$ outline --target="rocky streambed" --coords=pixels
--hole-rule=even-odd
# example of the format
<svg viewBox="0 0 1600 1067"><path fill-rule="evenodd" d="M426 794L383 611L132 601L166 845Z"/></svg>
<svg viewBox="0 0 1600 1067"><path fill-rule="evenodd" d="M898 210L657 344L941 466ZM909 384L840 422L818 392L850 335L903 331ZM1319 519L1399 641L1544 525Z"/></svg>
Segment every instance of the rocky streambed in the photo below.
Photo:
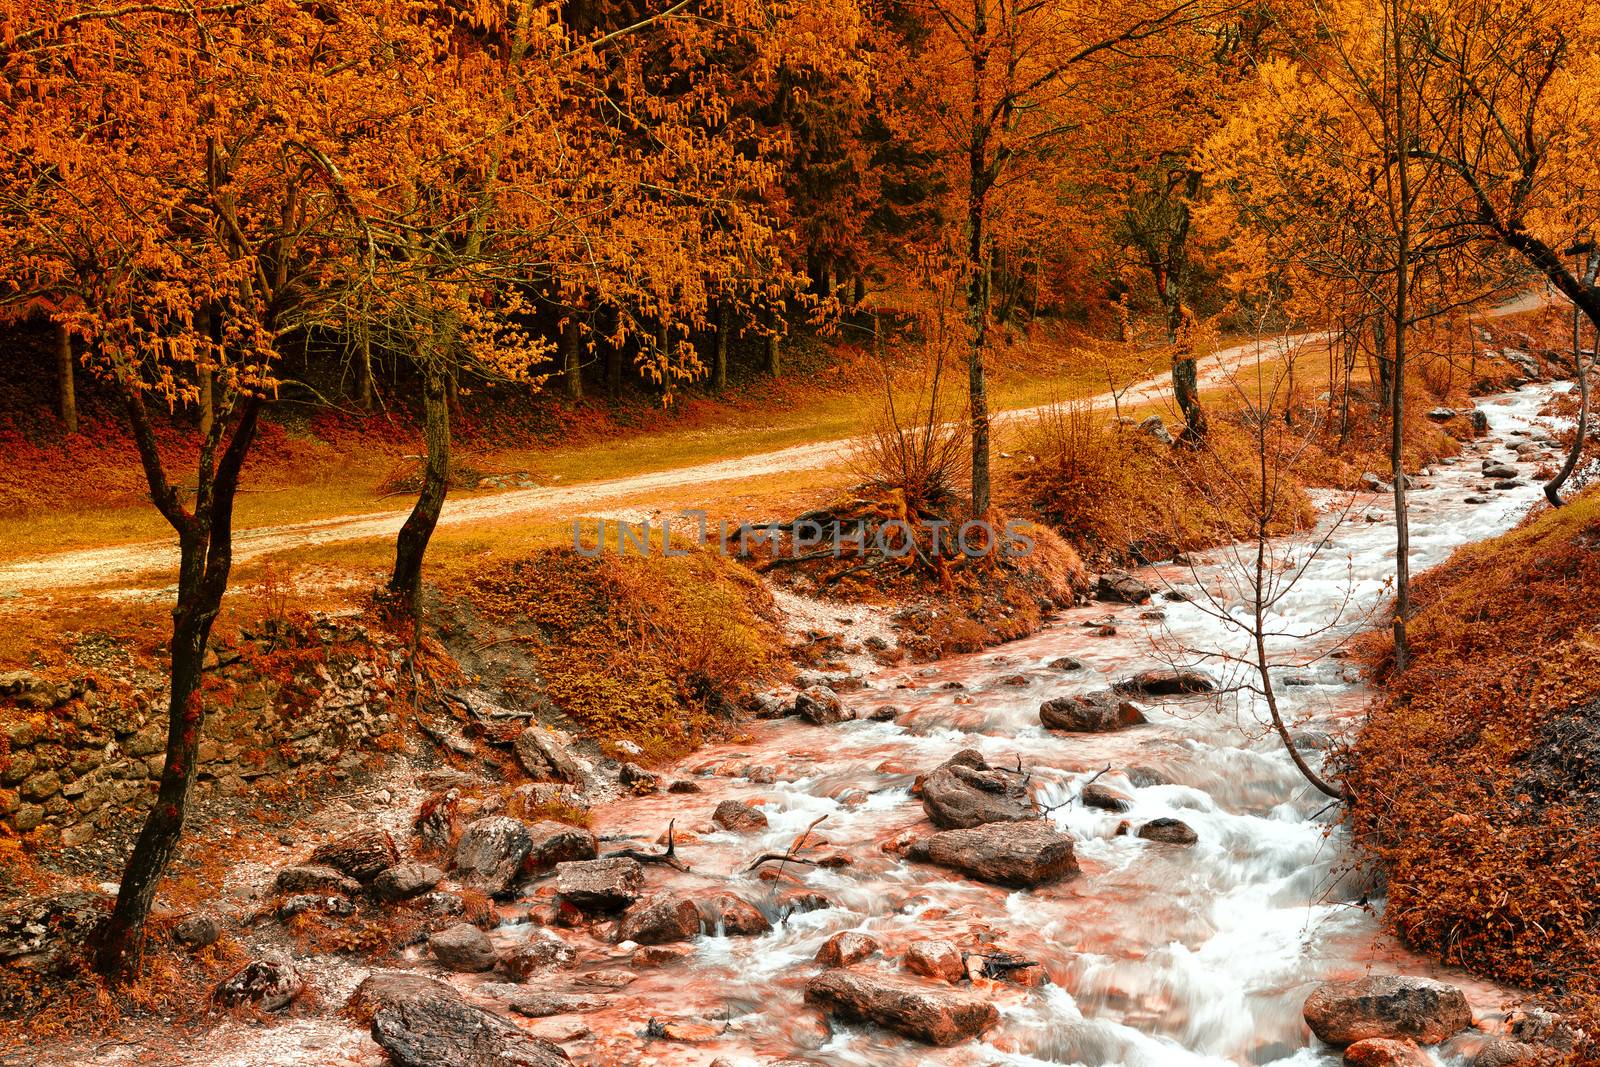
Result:
<svg viewBox="0 0 1600 1067"><path fill-rule="evenodd" d="M1334 808L1295 769L1240 668L1197 650L1238 648L1242 607L1226 550L1107 583L1108 599L1061 614L1039 633L994 651L841 679L780 698L743 740L703 751L662 774L624 766L620 794L591 806L589 831L538 819L561 787L501 812L476 809L444 780L413 780L350 820L372 824L293 864L256 872L281 906L429 915L396 966L378 972L352 961L261 959L228 997L272 1009L288 986L314 986L320 1006L270 1025L226 1020L208 1036L211 1064L901 1064L1272 1065L1516 1063L1532 1043L1565 1040L1555 1021L1513 1011L1515 993L1432 968L1380 934L1376 888L1345 851ZM1338 648L1382 604L1395 548L1389 497L1325 501L1345 516L1321 553L1288 541L1277 550L1300 574L1270 618L1277 694L1302 752L1315 763L1371 695ZM1553 387L1533 386L1481 402L1491 434L1415 481L1412 499L1413 569L1436 565L1456 546L1504 531L1538 498L1532 470L1553 454L1540 415ZM566 750L546 745L537 754L557 765ZM93 1062L138 1063L115 1052Z"/></svg>

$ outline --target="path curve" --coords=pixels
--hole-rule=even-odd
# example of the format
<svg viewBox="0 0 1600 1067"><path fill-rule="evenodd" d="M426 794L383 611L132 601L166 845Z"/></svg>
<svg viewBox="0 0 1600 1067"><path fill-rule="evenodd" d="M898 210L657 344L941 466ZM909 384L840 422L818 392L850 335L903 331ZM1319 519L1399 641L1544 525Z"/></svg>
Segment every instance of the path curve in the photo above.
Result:
<svg viewBox="0 0 1600 1067"><path fill-rule="evenodd" d="M598 505L690 484L695 485L830 468L845 462L857 438L844 438L625 477L569 485L512 490L487 496L447 499L438 526L451 527L557 508L576 519ZM165 574L175 577L178 561L177 544L161 540L77 550L17 560L0 566L0 589L14 594L78 589ZM288 549L395 536L410 509L338 516L312 521L235 530L234 559L237 563ZM1271 359L1295 346L1323 341L1325 333L1307 333L1224 347L1198 362L1201 388L1223 383L1228 375L1259 356ZM1169 376L1164 373L1133 384L1120 392L1120 402L1133 406L1162 399L1168 392ZM1500 317L1535 309L1547 300L1540 290L1488 310L1484 317ZM1043 410L1043 405L998 413L992 421L997 426L1017 422ZM1114 396L1109 391L1080 401L1098 406L1111 406Z"/></svg>

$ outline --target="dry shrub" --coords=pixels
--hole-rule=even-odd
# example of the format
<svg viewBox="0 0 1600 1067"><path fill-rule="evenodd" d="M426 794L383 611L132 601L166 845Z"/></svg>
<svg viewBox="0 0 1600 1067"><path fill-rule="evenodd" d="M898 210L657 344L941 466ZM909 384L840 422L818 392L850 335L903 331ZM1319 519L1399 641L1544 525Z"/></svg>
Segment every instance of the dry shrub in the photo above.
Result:
<svg viewBox="0 0 1600 1067"><path fill-rule="evenodd" d="M892 384L886 384L883 400L851 454L851 468L867 488L881 496L902 493L907 509L914 514L948 514L971 475L970 420L966 406L942 379L942 360L935 360L929 377L914 397L897 399Z"/></svg>
<svg viewBox="0 0 1600 1067"><path fill-rule="evenodd" d="M1389 884L1385 921L1411 944L1446 961L1554 996L1581 1013L1591 1033L1600 1032L1600 799L1565 728L1580 725L1591 735L1600 687L1600 489L1592 488L1558 511L1542 510L1506 536L1458 550L1445 565L1419 578L1412 589L1418 611L1407 629L1413 663L1389 685L1345 760L1355 797L1347 816L1357 841L1383 864ZM1383 642L1367 646L1382 655Z"/></svg>
<svg viewBox="0 0 1600 1067"><path fill-rule="evenodd" d="M647 762L659 762L692 750L719 729L735 699L774 674L781 664L781 633L770 596L747 570L706 550L691 549L686 556L624 556L608 553L591 559L569 549L554 549L493 568L469 581L462 592L485 618L520 634L538 664L538 677L527 681L605 747L628 740L642 747Z"/></svg>
<svg viewBox="0 0 1600 1067"><path fill-rule="evenodd" d="M1023 430L1023 457L1005 471L1011 498L1047 520L1082 553L1100 559L1153 559L1254 535L1260 483L1259 450L1263 435L1269 444L1269 492L1275 496L1267 532L1276 535L1302 528L1314 520L1314 511L1299 482L1285 471L1300 436L1290 431L1262 433L1239 417L1215 413L1204 448L1171 447L1142 432L1108 421L1091 406L1056 403L1041 410Z"/></svg>

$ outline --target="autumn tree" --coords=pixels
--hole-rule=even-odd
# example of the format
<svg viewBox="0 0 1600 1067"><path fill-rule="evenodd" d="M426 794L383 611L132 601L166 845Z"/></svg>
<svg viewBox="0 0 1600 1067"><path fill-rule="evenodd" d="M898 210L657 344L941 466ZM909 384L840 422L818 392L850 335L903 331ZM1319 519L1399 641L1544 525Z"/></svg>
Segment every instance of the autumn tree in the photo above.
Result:
<svg viewBox="0 0 1600 1067"><path fill-rule="evenodd" d="M182 833L205 712L200 686L205 649L231 574L234 501L263 410L276 392L275 362L290 339L343 324L381 266L375 236L363 222L387 193L389 174L416 172L405 154L438 141L420 134L425 121L454 122L473 88L447 75L448 39L428 13L384 0L340 0L311 9L288 0L259 0L172 9L154 5L112 10L65 0L16 0L6 7L7 39L2 46L5 161L0 176L0 206L10 253L3 264L5 298L11 302L56 296L55 319L84 345L86 365L120 395L153 502L178 535L180 558L170 657L167 743L157 796L125 867L115 907L99 942L97 967L114 980L138 973L143 955L145 918ZM177 415L209 392L200 435Z"/></svg>
<svg viewBox="0 0 1600 1067"><path fill-rule="evenodd" d="M990 509L990 423L985 362L991 321L991 259L996 191L1027 165L1051 161L1051 150L1061 138L1105 116L1094 107L1115 107L1115 92L1126 85L1129 58L1157 48L1165 34L1210 20L1221 5L1202 0L1142 0L1130 5L1091 4L1078 0L917 0L915 7L929 31L924 58L932 77L940 82L921 117L929 135L959 170L952 181L959 204L956 221L966 279L969 397L972 450L972 509L982 515Z"/></svg>
<svg viewBox="0 0 1600 1067"><path fill-rule="evenodd" d="M1409 535L1403 450L1409 341L1416 328L1504 290L1507 280L1498 259L1477 256L1444 225L1452 210L1421 117L1438 88L1436 68L1417 62L1411 28L1426 18L1418 0L1350 0L1314 10L1314 26L1290 56L1262 64L1255 94L1240 103L1229 123L1207 143L1203 162L1216 194L1214 209L1231 231L1243 231L1230 252L1246 285L1275 286L1306 321L1332 328L1335 308L1371 329L1377 356L1380 400L1389 420L1391 478L1397 529L1394 630L1397 658L1406 659L1405 623L1410 614Z"/></svg>
<svg viewBox="0 0 1600 1067"><path fill-rule="evenodd" d="M1420 95L1416 137L1406 148L1415 165L1437 169L1441 179L1439 228L1454 239L1508 249L1562 294L1596 329L1600 329L1600 285L1596 279L1596 253L1600 248L1600 183L1596 182L1594 147L1600 128L1595 109L1600 100L1600 8L1588 2L1436 0L1419 4L1415 16L1404 23L1399 43L1412 67L1427 79ZM1560 506L1560 488L1576 461L1572 458L1545 489L1552 505ZM1585 376L1581 344L1574 343L1575 374Z"/></svg>

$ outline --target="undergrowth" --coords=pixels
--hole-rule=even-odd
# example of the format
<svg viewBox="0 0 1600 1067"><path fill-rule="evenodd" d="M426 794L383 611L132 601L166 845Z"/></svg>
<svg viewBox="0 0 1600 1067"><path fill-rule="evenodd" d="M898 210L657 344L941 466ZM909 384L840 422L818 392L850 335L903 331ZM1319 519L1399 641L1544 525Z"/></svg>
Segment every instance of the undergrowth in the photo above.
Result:
<svg viewBox="0 0 1600 1067"><path fill-rule="evenodd" d="M1536 989L1580 1014L1590 1033L1600 1033L1600 766L1600 603L1600 489L1592 488L1559 510L1543 509L1507 535L1458 550L1445 565L1417 579L1412 592L1418 610L1408 629L1412 662L1393 678L1344 760L1354 795L1348 818L1357 842L1380 861L1388 880L1386 922L1414 947L1503 982ZM1366 650L1381 673L1392 669L1392 649L1376 634Z"/></svg>
<svg viewBox="0 0 1600 1067"><path fill-rule="evenodd" d="M777 673L783 658L772 601L758 580L747 571L707 551L691 550L684 556L602 554L592 559L571 549L553 549L497 566L466 581L463 592L482 619L512 629L535 661L538 676L531 685L611 752L623 741L639 745L645 762L661 762L691 750L714 734L730 713L733 701Z"/></svg>

